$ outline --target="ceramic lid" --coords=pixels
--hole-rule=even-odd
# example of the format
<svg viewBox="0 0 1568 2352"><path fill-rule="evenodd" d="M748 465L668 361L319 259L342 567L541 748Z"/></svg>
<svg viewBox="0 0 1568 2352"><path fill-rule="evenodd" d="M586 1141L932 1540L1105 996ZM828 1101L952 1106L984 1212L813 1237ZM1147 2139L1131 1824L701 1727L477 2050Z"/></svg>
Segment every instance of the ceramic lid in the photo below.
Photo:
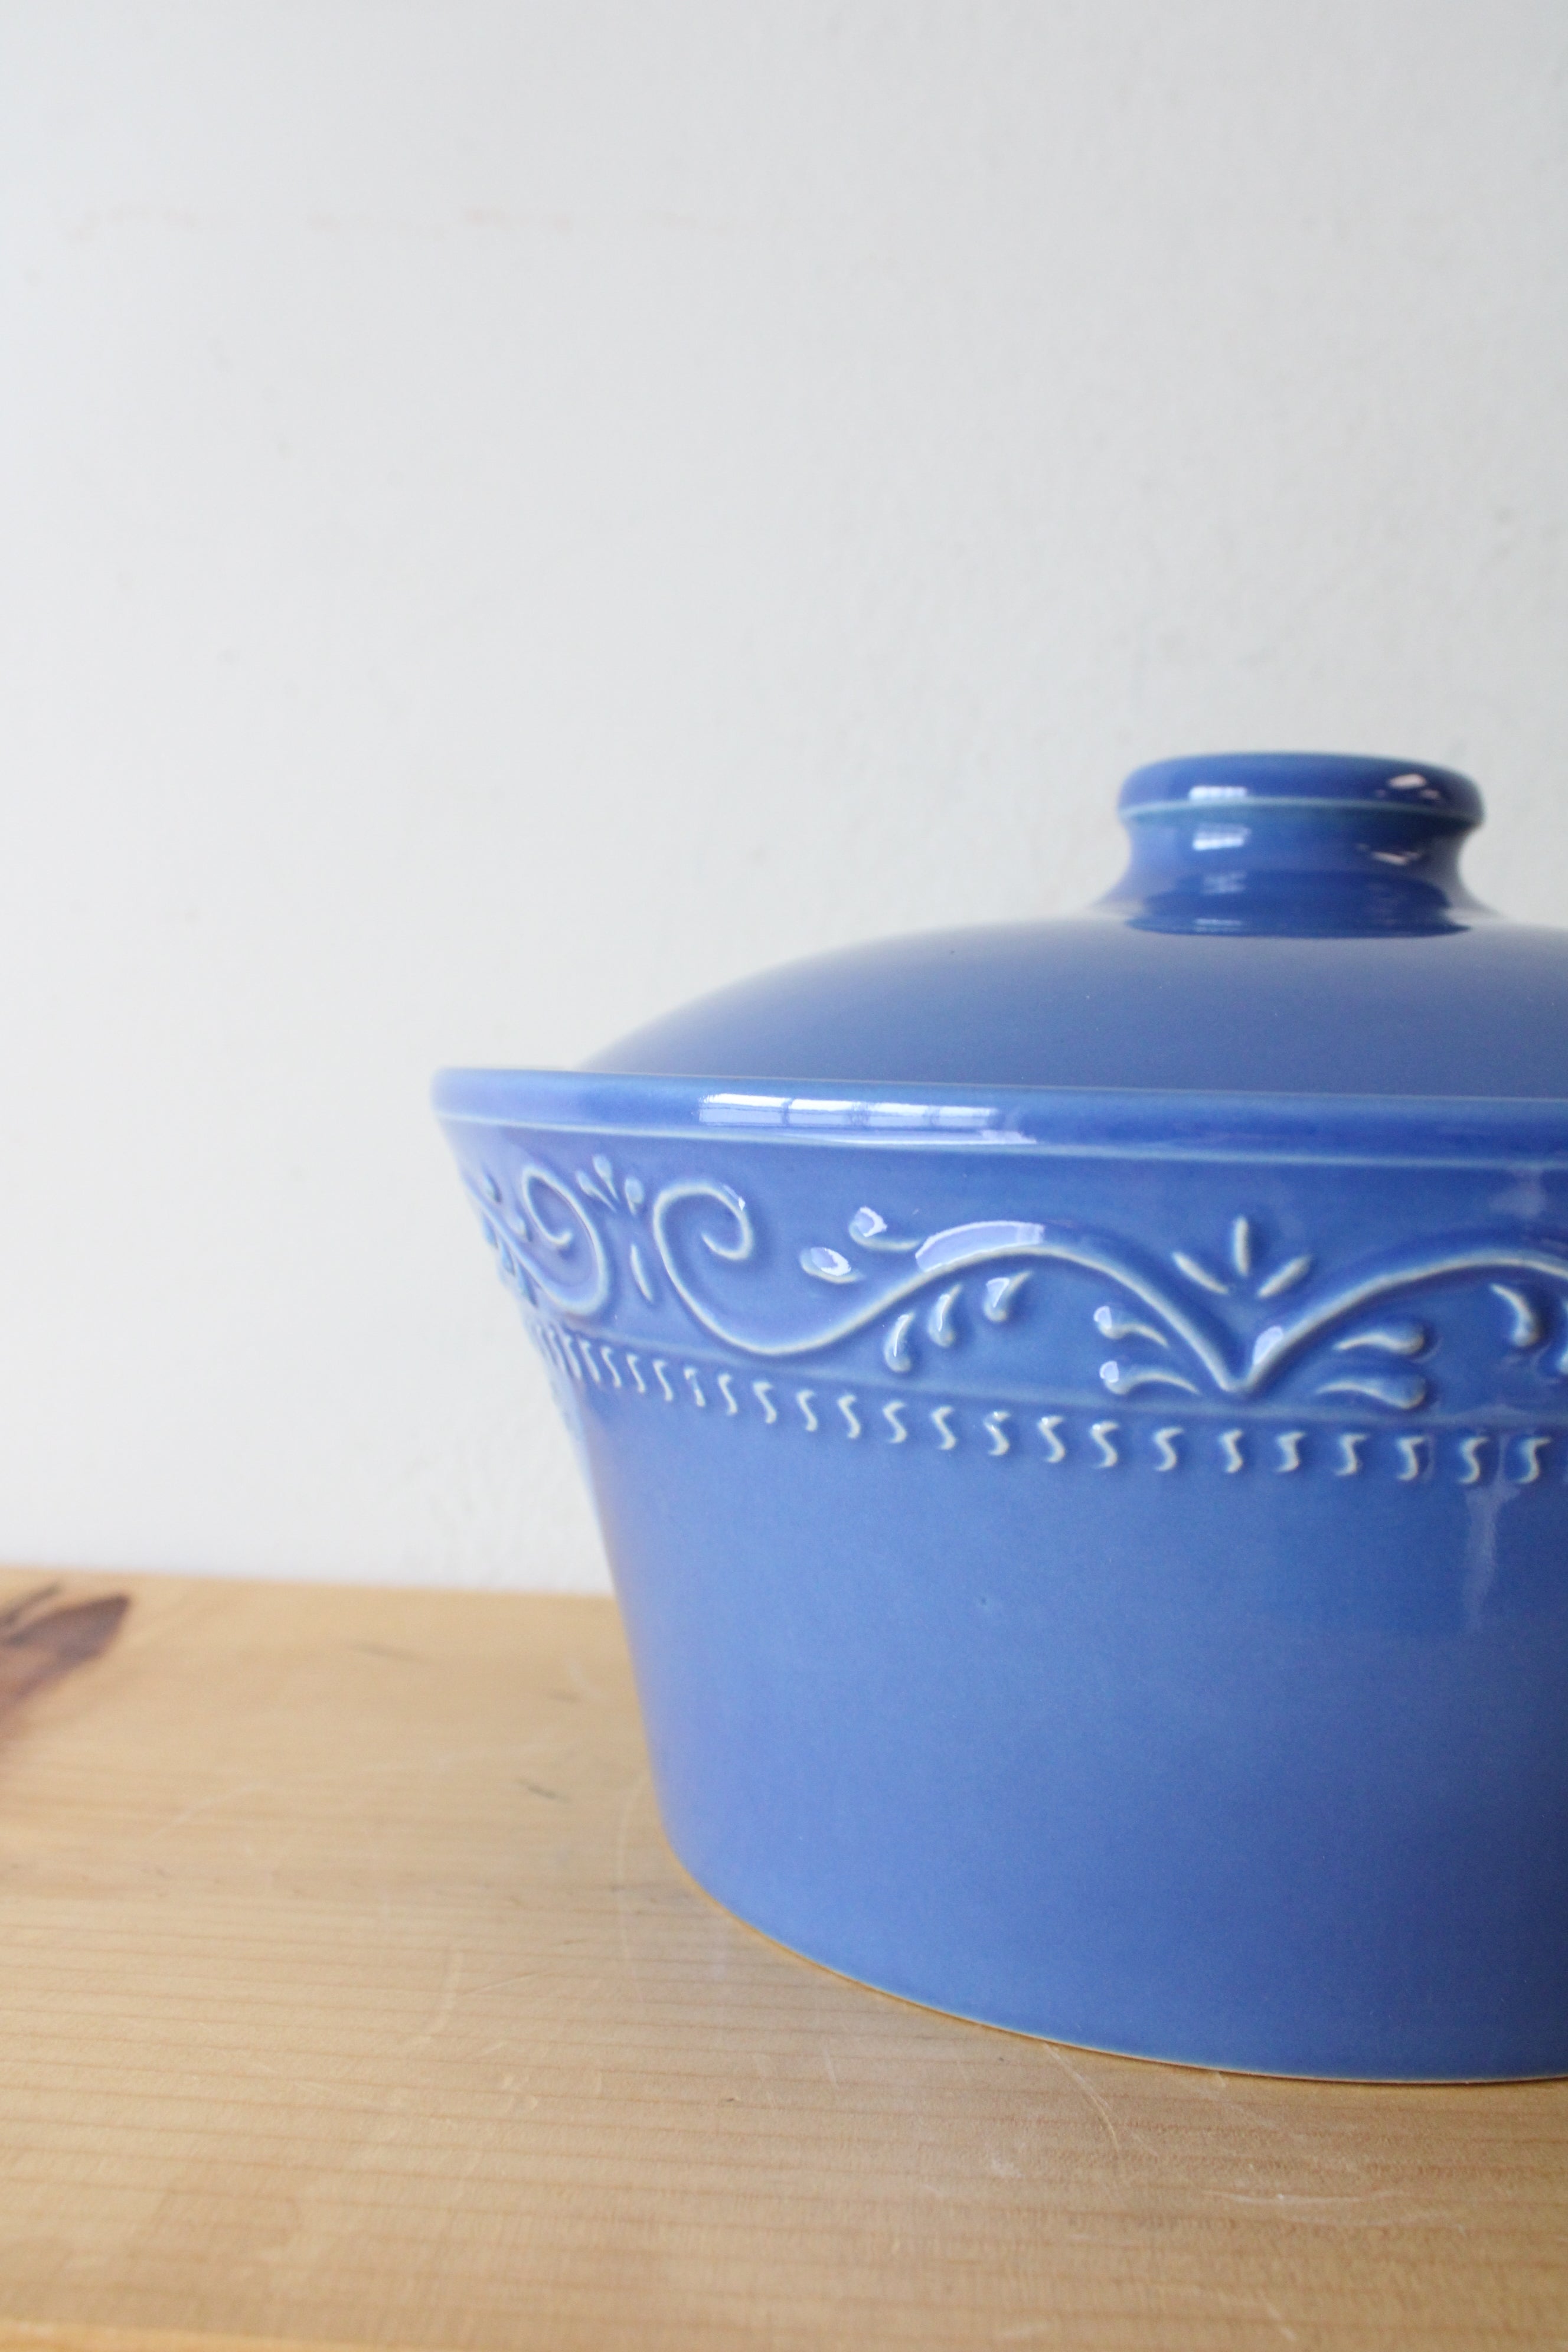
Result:
<svg viewBox="0 0 1568 2352"><path fill-rule="evenodd" d="M1164 761L1135 771L1120 794L1132 850L1126 874L1105 899L1075 918L930 933L814 958L725 989L638 1031L593 1060L593 1071L710 1080L1568 1098L1568 932L1506 922L1478 905L1458 876L1459 848L1484 814L1478 787L1454 771L1395 760L1297 753L1232 754Z"/></svg>

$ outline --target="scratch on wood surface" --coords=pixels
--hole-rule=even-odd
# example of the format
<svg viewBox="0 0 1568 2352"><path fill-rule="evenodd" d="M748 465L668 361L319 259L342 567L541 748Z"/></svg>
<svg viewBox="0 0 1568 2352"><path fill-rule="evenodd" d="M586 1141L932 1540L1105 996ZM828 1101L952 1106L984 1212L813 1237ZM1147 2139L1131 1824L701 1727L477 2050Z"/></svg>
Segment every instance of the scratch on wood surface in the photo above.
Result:
<svg viewBox="0 0 1568 2352"><path fill-rule="evenodd" d="M149 1833L146 1841L149 1844L172 1834L194 1821L222 1806L259 1791L270 1785L263 1781L248 1780L210 1793L187 1804Z"/></svg>
<svg viewBox="0 0 1568 2352"><path fill-rule="evenodd" d="M1302 2094L1310 2094L1315 2085L1175 2068L1171 2079L1211 2108L1219 2116L1228 2144L1239 2152L1248 2134L1268 2133L1299 2151L1317 2177L1335 2177L1353 2185L1342 2193L1349 2200L1396 2194L1400 2192L1369 2187L1364 2142L1359 2138L1343 2143L1326 2135L1321 2122L1304 2128L1301 2116L1311 2117L1318 2111L1302 2105ZM1266 2105L1272 2099L1279 2111L1270 2115ZM1207 2193L1226 2195L1223 2189Z"/></svg>
<svg viewBox="0 0 1568 2352"><path fill-rule="evenodd" d="M442 1985L435 2008L425 2028L402 2045L404 2055L427 2047L436 2042L446 2030L453 2013L463 1972L464 1955L460 1947L454 1945L448 1950Z"/></svg>
<svg viewBox="0 0 1568 2352"><path fill-rule="evenodd" d="M1400 2188L1392 2188L1341 2193L1313 2193L1277 2190L1264 2194L1216 2188L1206 2192L1230 2202L1279 2209L1314 2208L1340 2209L1368 2204L1405 2194Z"/></svg>
<svg viewBox="0 0 1568 2352"><path fill-rule="evenodd" d="M51 1607L61 1587L46 1583L0 1610L0 1726L28 1697L101 1654L113 1641L130 1607L130 1595L115 1593Z"/></svg>
<svg viewBox="0 0 1568 2352"><path fill-rule="evenodd" d="M1049 2042L1042 2042L1040 2047L1069 2078L1095 2111L1109 2138L1116 2166L1120 2169L1123 2154L1121 2139L1107 2103L1071 2064L1058 2046Z"/></svg>
<svg viewBox="0 0 1568 2352"><path fill-rule="evenodd" d="M1226 2074L1215 2070L1179 2069L1178 2073L1183 2087L1198 2099L1221 2110L1228 2126L1270 2132L1316 2154L1321 2146L1321 2134L1303 2129L1283 2115L1269 2115L1247 2090L1256 2091L1258 2078ZM1360 2171L1359 2164L1352 2158L1348 2165L1335 2161L1335 2168ZM1279 2091L1279 2084L1266 2085L1266 2090Z"/></svg>
<svg viewBox="0 0 1568 2352"><path fill-rule="evenodd" d="M1268 2296L1258 2291L1238 2294L1224 2290L1211 2281L1187 2282L1166 2279L1160 2284L1160 2294L1195 2295L1214 2305L1216 2315L1223 2310L1246 2316L1262 2313L1283 2339L1293 2344L1300 2341L1299 2332L1289 2326L1277 2305Z"/></svg>
<svg viewBox="0 0 1568 2352"><path fill-rule="evenodd" d="M575 1687L569 1696L578 1698L585 1698L603 1706L610 1704L609 1695L588 1676L580 1659L574 1652L568 1652L563 1660L567 1675Z"/></svg>
<svg viewBox="0 0 1568 2352"><path fill-rule="evenodd" d="M1339 2195L1325 2195L1280 2189L1264 2195L1215 2188L1204 2192L1227 2204L1259 2209L1293 2224L1348 2232L1436 2228L1461 2236L1468 2234L1470 2224L1464 2208L1436 2206L1414 2197L1406 2188L1400 2186Z"/></svg>

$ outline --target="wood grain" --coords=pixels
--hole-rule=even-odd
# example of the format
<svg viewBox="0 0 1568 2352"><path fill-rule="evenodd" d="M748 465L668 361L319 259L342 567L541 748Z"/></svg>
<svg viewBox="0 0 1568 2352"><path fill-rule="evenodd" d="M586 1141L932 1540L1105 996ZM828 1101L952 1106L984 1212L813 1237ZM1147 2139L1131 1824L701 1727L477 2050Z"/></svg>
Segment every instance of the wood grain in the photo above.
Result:
<svg viewBox="0 0 1568 2352"><path fill-rule="evenodd" d="M195 2352L221 2344L617 2351L616 2347L1094 2347L1094 2351L1568 2345L1568 2084L1419 2090L1282 2084L1107 2059L951 2021L852 1986L778 1950L719 1911L683 1877L658 1834L616 1615L605 1601L131 1580L135 1604L102 1655L31 1696L1 1740L0 2346L39 2352ZM103 1583L72 1588L70 1607L111 1596Z"/></svg>

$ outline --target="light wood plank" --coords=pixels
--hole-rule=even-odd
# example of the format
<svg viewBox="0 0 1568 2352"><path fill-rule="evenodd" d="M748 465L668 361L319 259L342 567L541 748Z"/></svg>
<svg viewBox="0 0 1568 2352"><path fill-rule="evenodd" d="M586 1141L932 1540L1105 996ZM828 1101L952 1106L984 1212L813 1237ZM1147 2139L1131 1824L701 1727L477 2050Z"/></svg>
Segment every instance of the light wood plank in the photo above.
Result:
<svg viewBox="0 0 1568 2352"><path fill-rule="evenodd" d="M614 2348L1079 2347L1085 2351L1562 2345L1568 2341L1568 2084L1418 2090L1279 2084L1097 2057L954 2021L859 1989L786 1955L729 1918L684 1878L658 1831L616 1617L601 1601L99 1579L72 1586L75 1601L129 1589L134 1605L108 1649L24 1694L1 1730L0 2345L14 2352L214 2352L216 2346Z"/></svg>

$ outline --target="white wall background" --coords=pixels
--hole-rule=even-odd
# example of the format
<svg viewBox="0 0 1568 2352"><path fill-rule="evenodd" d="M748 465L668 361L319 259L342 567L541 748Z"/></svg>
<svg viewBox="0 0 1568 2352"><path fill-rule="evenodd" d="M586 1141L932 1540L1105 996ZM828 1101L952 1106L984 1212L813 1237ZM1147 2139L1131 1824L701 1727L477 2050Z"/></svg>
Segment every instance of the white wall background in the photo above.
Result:
<svg viewBox="0 0 1568 2352"><path fill-rule="evenodd" d="M438 1061L568 1062L658 1010L762 963L874 932L1064 907L1098 891L1118 866L1112 790L1138 759L1225 745L1356 748L1457 762L1479 774L1494 809L1471 875L1515 913L1568 917L1563 687L1568 640L1568 15L1549 0L9 0L0 16L0 151L5 184L0 909L0 1559L456 1582L597 1583L603 1569L569 1454L424 1104Z"/></svg>

